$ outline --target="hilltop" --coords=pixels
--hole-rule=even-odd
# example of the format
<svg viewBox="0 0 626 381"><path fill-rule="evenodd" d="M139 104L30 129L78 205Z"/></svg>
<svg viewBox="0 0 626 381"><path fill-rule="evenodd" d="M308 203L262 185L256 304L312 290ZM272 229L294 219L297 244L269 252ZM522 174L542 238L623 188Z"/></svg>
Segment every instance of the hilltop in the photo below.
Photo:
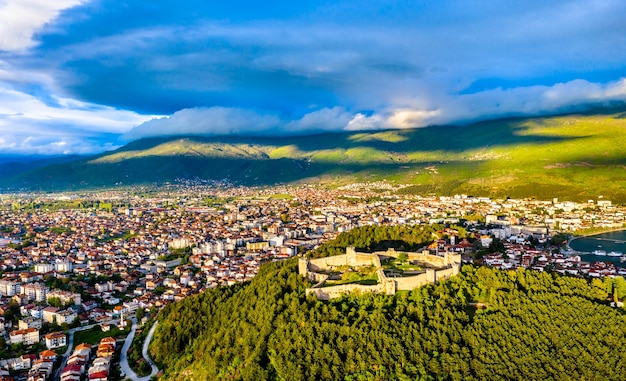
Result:
<svg viewBox="0 0 626 381"><path fill-rule="evenodd" d="M589 115L572 115L487 121L465 126L444 126L415 129L368 132L351 132L289 137L176 137L141 139L116 150L88 158L31 169L2 179L2 186L50 190L107 187L118 185L160 184L180 178L226 179L236 184L251 185L271 185L280 183L305 182L339 184L355 181L385 180L413 185L404 192L448 194L462 193L498 197L534 197L543 199L557 197L581 200L602 196L617 202L626 202L626 129L626 113Z"/></svg>
<svg viewBox="0 0 626 381"><path fill-rule="evenodd" d="M217 288L166 306L159 314L159 325L150 346L151 355L164 371L163 380L424 380L579 379L622 380L625 369L626 359L623 351L625 328L623 313L606 305L606 290L589 284L586 280L527 270L509 271L465 266L460 274L447 281L394 295L352 294L326 303L305 295L306 282L296 274L295 260L265 264L252 282L227 288ZM473 305L487 306L479 311Z"/></svg>

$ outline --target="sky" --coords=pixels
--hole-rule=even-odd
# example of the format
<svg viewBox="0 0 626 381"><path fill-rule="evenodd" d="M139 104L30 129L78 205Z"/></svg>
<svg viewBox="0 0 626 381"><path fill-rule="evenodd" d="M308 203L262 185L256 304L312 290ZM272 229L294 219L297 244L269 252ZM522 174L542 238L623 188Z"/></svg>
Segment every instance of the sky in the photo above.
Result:
<svg viewBox="0 0 626 381"><path fill-rule="evenodd" d="M113 149L137 138L168 135L267 135L312 134L321 132L410 128L465 123L501 117L551 114L583 110L591 106L617 104L626 101L626 4L624 0L553 0L549 1L437 0L282 1L131 0L0 0L0 155L48 155L91 154Z"/></svg>

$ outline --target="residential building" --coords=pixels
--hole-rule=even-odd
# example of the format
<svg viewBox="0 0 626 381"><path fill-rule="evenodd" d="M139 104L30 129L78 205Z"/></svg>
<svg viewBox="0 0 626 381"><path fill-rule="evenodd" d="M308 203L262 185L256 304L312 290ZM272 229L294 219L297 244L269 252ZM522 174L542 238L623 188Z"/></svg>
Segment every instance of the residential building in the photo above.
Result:
<svg viewBox="0 0 626 381"><path fill-rule="evenodd" d="M40 337L39 336L39 330L35 328L27 328L29 329L18 330L10 332L9 336L10 338L10 344L17 344L22 343L25 345L31 345L39 342Z"/></svg>
<svg viewBox="0 0 626 381"><path fill-rule="evenodd" d="M53 332L55 333L51 333L44 336L46 346L48 349L52 349L62 347L67 345L67 336L65 333L59 332Z"/></svg>

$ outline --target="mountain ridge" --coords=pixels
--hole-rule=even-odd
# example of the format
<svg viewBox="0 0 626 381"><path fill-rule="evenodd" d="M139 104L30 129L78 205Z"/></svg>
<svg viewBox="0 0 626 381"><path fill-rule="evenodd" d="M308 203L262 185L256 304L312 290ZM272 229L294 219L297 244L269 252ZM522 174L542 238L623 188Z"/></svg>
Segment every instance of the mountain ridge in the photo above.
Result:
<svg viewBox="0 0 626 381"><path fill-rule="evenodd" d="M619 142L626 142L626 120L622 112L605 114L565 115L535 118L513 118L481 122L466 126L446 126L415 129L329 133L306 136L256 137L221 136L212 137L186 136L146 138L131 142L116 150L70 162L32 169L3 179L4 187L56 190L94 188L121 185L160 184L182 178L197 178L228 181L244 185L268 185L316 181L328 184L341 184L353 181L372 181L383 180L412 185L408 189L417 193L451 194L458 193L504 197L519 197L588 199L601 196L624 202L626 197L626 147Z"/></svg>

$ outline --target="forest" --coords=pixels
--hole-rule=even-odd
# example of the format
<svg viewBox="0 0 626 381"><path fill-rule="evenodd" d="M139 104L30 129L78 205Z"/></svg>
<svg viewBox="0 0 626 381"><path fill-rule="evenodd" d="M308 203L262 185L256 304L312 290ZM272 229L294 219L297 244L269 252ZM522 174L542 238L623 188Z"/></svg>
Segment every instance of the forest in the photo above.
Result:
<svg viewBox="0 0 626 381"><path fill-rule="evenodd" d="M507 380L526 379L567 380L623 380L626 373L626 310L609 307L609 291L617 289L615 282L594 281L529 270L503 271L485 267L464 266L460 274L446 281L390 296L370 294L351 294L325 303L305 294L306 280L297 274L297 261L290 260L265 264L251 282L230 287L213 289L165 307L158 316L159 324L150 347L150 353L164 371L163 380Z"/></svg>
<svg viewBox="0 0 626 381"><path fill-rule="evenodd" d="M353 246L359 251L365 252L384 251L390 248L407 251L417 251L422 249L426 245L434 240L443 237L444 225L432 224L434 225L408 225L386 226L361 226L340 234L334 239L307 254L310 258L317 258L342 254L345 254L346 247ZM453 225L449 228L457 232L458 238L464 238L468 235L465 228Z"/></svg>

